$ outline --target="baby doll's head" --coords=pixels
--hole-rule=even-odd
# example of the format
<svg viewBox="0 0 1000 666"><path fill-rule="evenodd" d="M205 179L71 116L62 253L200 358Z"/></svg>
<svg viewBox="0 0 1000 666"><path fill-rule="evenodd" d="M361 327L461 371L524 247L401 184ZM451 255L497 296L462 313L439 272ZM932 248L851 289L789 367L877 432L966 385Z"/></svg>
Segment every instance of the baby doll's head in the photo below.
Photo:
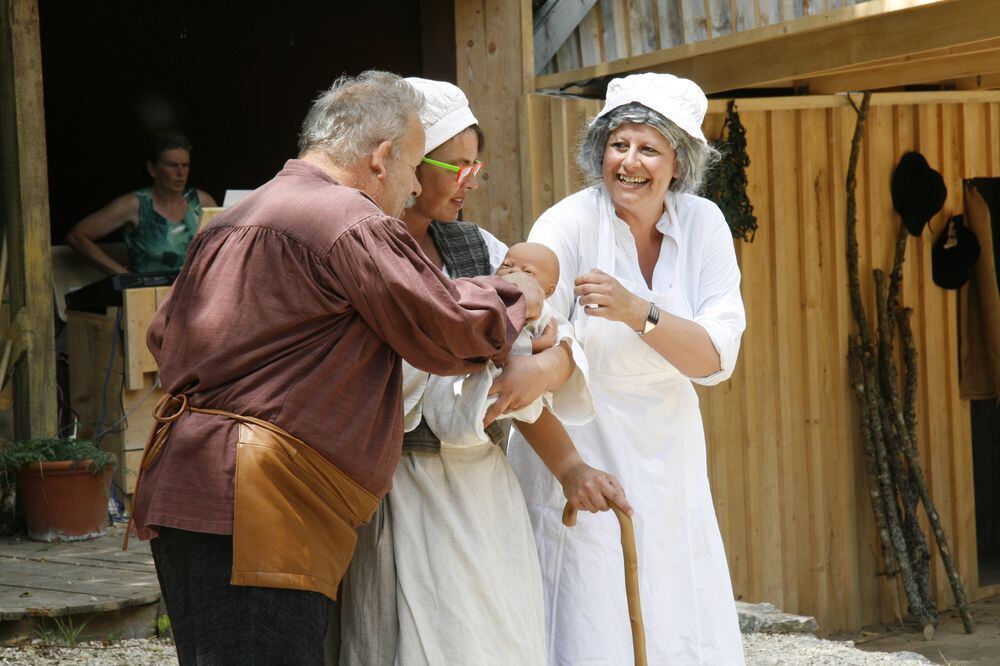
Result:
<svg viewBox="0 0 1000 666"><path fill-rule="evenodd" d="M497 271L497 275L504 275L516 272L523 272L532 275L543 289L546 298L550 296L554 291L559 278L559 264L558 259L554 252L540 243L521 242L510 247L506 256Z"/></svg>

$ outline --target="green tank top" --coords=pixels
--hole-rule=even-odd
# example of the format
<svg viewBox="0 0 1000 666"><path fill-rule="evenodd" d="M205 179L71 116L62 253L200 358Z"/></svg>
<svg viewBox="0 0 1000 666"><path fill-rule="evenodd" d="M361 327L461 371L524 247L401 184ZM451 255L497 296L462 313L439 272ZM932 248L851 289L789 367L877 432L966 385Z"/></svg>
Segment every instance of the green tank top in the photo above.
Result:
<svg viewBox="0 0 1000 666"><path fill-rule="evenodd" d="M134 229L125 231L124 236L133 272L175 271L180 270L190 243L195 234L202 209L197 190L193 188L183 194L189 206L183 219L176 223L166 219L154 209L151 188L143 188L135 192L139 202L138 224Z"/></svg>

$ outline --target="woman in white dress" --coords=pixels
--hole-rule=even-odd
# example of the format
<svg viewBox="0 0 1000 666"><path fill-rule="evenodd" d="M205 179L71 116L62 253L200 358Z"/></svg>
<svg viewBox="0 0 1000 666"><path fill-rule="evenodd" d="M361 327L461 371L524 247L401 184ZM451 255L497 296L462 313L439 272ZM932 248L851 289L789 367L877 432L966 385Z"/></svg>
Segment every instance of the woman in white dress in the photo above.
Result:
<svg viewBox="0 0 1000 666"><path fill-rule="evenodd" d="M695 83L665 74L639 74L610 82L605 107L592 122L580 146L578 162L596 185L565 198L538 218L528 239L551 247L559 257L562 277L550 305L576 324L577 336L585 350L597 416L589 424L565 427L583 457L620 478L632 502L639 560L640 586L649 664L743 664L744 658L729 573L709 488L703 427L693 382L713 386L732 374L745 321L733 242L722 214L714 204L693 194L714 154L700 130L708 102ZM562 495L536 454L515 433L508 452L528 502L544 581L550 665L632 664L632 652L618 524L610 513L583 516L572 530L561 526Z"/></svg>
<svg viewBox="0 0 1000 666"><path fill-rule="evenodd" d="M450 447L439 441L422 420L424 393L429 375L403 362L403 391L406 435L403 454L390 491L368 526L360 528L358 547L342 588L341 638L339 664L363 666L422 665L543 665L546 661L541 577L523 494L499 443L500 435L474 446ZM421 118L426 132L425 159L416 171L423 191L402 218L427 255L453 278L495 274L508 248L491 234L470 223L455 221L467 197L477 189L482 134L461 90L449 83L410 78L409 82L426 96ZM593 418L592 400L586 386L584 357L567 323L557 334L561 344L533 356L510 356L490 392L498 396L486 419L526 406L545 391L553 391L553 406L565 421L581 423ZM560 478L559 485L577 508L607 510L609 500L628 506L616 479L585 464L566 438L538 450Z"/></svg>

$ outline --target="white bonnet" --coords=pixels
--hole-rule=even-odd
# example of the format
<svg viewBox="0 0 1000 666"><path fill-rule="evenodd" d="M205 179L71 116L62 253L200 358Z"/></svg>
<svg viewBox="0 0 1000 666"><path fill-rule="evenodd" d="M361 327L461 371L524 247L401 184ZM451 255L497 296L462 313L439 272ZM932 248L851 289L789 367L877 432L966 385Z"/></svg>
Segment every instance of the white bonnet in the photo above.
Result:
<svg viewBox="0 0 1000 666"><path fill-rule="evenodd" d="M614 79L608 85L605 105L597 117L602 117L616 108L630 103L637 102L659 113L674 123L692 137L703 143L707 143L701 128L708 105L706 96L697 84L689 80L663 73L642 73Z"/></svg>
<svg viewBox="0 0 1000 666"><path fill-rule="evenodd" d="M425 131L425 155L455 136L468 127L479 123L471 111L467 97L457 86L448 82L432 80L415 77L408 77L404 80L422 93L426 100L419 113L420 119Z"/></svg>

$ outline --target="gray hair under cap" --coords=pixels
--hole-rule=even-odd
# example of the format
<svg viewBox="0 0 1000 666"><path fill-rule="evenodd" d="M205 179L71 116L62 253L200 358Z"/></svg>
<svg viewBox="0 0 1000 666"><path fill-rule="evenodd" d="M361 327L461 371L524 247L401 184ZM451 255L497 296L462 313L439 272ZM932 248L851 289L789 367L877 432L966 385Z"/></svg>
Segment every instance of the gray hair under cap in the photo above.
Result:
<svg viewBox="0 0 1000 666"><path fill-rule="evenodd" d="M590 184L603 182L602 168L605 151L610 134L621 125L633 123L650 125L659 131L667 140L676 153L675 178L669 187L670 191L695 193L699 191L706 174L719 158L720 154L715 148L697 139L658 112L638 102L633 102L615 108L592 120L580 141L577 153L577 162Z"/></svg>

